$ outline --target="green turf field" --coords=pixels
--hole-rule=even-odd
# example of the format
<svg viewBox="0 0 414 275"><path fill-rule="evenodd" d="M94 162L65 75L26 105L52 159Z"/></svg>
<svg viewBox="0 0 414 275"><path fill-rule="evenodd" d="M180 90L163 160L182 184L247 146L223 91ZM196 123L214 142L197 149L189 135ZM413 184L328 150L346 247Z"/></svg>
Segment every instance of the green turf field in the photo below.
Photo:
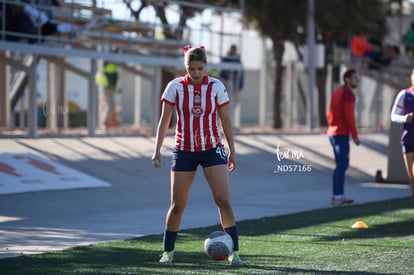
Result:
<svg viewBox="0 0 414 275"><path fill-rule="evenodd" d="M288 215L264 218L256 220L238 222L240 238L240 254L247 265L242 268L233 268L225 261L212 261L204 254L203 241L209 233L221 227L217 226L182 231L179 235L176 246L174 264L159 264L158 260L161 253L162 235L154 235L128 240L116 241L70 249L58 252L4 259L0 260L0 274L154 274L326 274L414 274L414 201L406 198L367 204L318 210ZM361 219L370 227L366 229L354 229L350 226Z"/></svg>

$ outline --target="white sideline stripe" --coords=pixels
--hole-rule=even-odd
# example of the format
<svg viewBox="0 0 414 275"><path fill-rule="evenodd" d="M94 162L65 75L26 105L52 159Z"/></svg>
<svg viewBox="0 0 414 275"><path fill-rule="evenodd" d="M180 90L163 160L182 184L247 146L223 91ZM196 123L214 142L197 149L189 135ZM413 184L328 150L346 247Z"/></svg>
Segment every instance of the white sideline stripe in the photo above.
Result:
<svg viewBox="0 0 414 275"><path fill-rule="evenodd" d="M37 191L54 190L99 187L109 187L111 184L57 163L30 153L18 153L16 154L4 153L0 155L0 194L7 194Z"/></svg>

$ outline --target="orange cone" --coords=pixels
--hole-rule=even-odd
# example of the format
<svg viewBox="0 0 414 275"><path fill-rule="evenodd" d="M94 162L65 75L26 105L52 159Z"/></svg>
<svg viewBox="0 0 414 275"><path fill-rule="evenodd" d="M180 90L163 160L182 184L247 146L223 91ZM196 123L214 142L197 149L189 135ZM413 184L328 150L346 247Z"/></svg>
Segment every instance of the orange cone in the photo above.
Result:
<svg viewBox="0 0 414 275"><path fill-rule="evenodd" d="M351 227L353 228L360 229L367 229L368 227L368 225L363 221L359 221L355 222Z"/></svg>

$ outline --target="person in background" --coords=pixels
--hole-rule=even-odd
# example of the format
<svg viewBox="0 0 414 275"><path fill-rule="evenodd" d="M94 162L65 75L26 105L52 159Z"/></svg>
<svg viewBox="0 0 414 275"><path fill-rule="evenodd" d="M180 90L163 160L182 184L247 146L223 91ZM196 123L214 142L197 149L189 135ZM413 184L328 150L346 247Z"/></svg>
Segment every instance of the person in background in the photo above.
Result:
<svg viewBox="0 0 414 275"><path fill-rule="evenodd" d="M236 167L236 157L231 120L229 114L229 105L230 101L224 85L219 79L209 76L206 72L207 60L204 47L193 48L186 45L185 50L184 65L187 74L177 78L168 83L161 97L162 105L162 110L157 129L154 152L152 158L152 164L159 169L161 165L161 148L169 127L172 115L175 109L177 117L177 122L175 138L175 149L173 153L170 176L171 184L171 196L170 207L166 216L166 228L164 234L163 253L159 263L169 263L173 261L175 244L183 213L187 203L190 189L196 174L197 167L201 165L218 209L220 219L223 230L231 236L234 245L232 254L228 259L231 265L239 267L244 264L239 255L238 234L233 210L230 199L229 176L229 171L233 171ZM228 155L225 149L220 134L218 121L219 119L229 148Z"/></svg>
<svg viewBox="0 0 414 275"><path fill-rule="evenodd" d="M404 45L407 56L414 58L414 22L412 22L411 25L411 27L405 35L404 34L403 41Z"/></svg>
<svg viewBox="0 0 414 275"><path fill-rule="evenodd" d="M34 34L34 27L29 16L26 15L23 11L23 6L9 3L5 3L4 5L0 4L1 14L1 21L2 28L7 32L12 32L17 34L12 34L10 33L4 36L5 41L13 41L17 42L25 39L20 35L21 33L26 34ZM30 42L34 42L36 40L30 40Z"/></svg>
<svg viewBox="0 0 414 275"><path fill-rule="evenodd" d="M389 56L389 52L385 51L384 46L383 48L382 42L376 39L368 39L365 34L361 33L351 38L351 51L354 56L358 58L366 58L367 64L367 69L381 70L389 66L392 60L392 56Z"/></svg>
<svg viewBox="0 0 414 275"><path fill-rule="evenodd" d="M97 73L95 77L96 85L98 86L103 85L103 91L104 105L99 108L100 112L99 119L100 117L100 122L98 126L101 128L112 127L116 126L118 124L116 111L115 108L115 96L118 90L119 77L118 66L114 64L109 62L104 62L103 74Z"/></svg>
<svg viewBox="0 0 414 275"><path fill-rule="evenodd" d="M403 130L401 138L402 152L405 165L409 180L410 187L412 199L414 200L414 123L413 119L414 115L414 68L411 73L411 86L407 88L400 91L397 95L394 102L391 112L391 121L403 124Z"/></svg>
<svg viewBox="0 0 414 275"><path fill-rule="evenodd" d="M352 37L351 42L351 51L353 55L360 58L367 57L371 60L376 60L377 56L379 55L379 51L370 43L366 35L362 33L360 33Z"/></svg>
<svg viewBox="0 0 414 275"><path fill-rule="evenodd" d="M222 62L231 62L240 64L240 70L222 70L220 73L221 80L222 78L225 83L231 100L230 107L230 116L233 123L236 128L239 128L239 121L236 121L236 116L239 112L240 102L240 95L244 85L244 71L243 69L240 55L239 55L237 46L233 44L230 48L228 54L222 58Z"/></svg>
<svg viewBox="0 0 414 275"><path fill-rule="evenodd" d="M73 34L82 32L96 26L105 24L105 22L96 23L98 21L94 19L87 23L82 25L78 25L65 22L56 22L53 17L52 6L59 7L60 3L56 0L35 0L31 1L16 1L14 4L6 3L5 8L6 6L5 30L11 32L18 33L5 35L5 40L12 41L17 41L33 43L44 41L44 37L35 37L38 36L46 36L58 34Z"/></svg>
<svg viewBox="0 0 414 275"><path fill-rule="evenodd" d="M49 13L45 11L41 10L36 6L31 4L25 4L23 7L23 11L30 19L34 27L34 34L40 33L42 35L66 34L69 33L76 33L88 30L89 29L96 25L96 20L93 20L83 25L77 25L70 23L62 22L58 22L54 21L54 19L50 17L50 9ZM59 3L55 1L54 5L59 5Z"/></svg>
<svg viewBox="0 0 414 275"><path fill-rule="evenodd" d="M355 101L355 97L353 90L359 85L359 77L354 69L347 69L343 75L343 85L336 90L332 95L330 105L327 113L328 125L327 133L333 149L336 165L333 175L333 194L331 200L332 205L335 206L350 204L355 201L344 196L345 173L349 166L350 156L350 134L356 146L360 144L354 113Z"/></svg>

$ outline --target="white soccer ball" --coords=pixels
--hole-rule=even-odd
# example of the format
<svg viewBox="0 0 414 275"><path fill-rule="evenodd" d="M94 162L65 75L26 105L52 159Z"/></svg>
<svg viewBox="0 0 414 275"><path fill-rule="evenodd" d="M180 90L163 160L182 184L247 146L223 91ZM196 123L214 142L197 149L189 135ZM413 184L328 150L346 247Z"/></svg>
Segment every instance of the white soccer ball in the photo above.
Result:
<svg viewBox="0 0 414 275"><path fill-rule="evenodd" d="M232 239L230 235L223 231L215 231L211 233L210 233L204 243L204 248L206 253L211 259L216 260L224 260L228 258L231 254L233 250L233 243Z"/></svg>

